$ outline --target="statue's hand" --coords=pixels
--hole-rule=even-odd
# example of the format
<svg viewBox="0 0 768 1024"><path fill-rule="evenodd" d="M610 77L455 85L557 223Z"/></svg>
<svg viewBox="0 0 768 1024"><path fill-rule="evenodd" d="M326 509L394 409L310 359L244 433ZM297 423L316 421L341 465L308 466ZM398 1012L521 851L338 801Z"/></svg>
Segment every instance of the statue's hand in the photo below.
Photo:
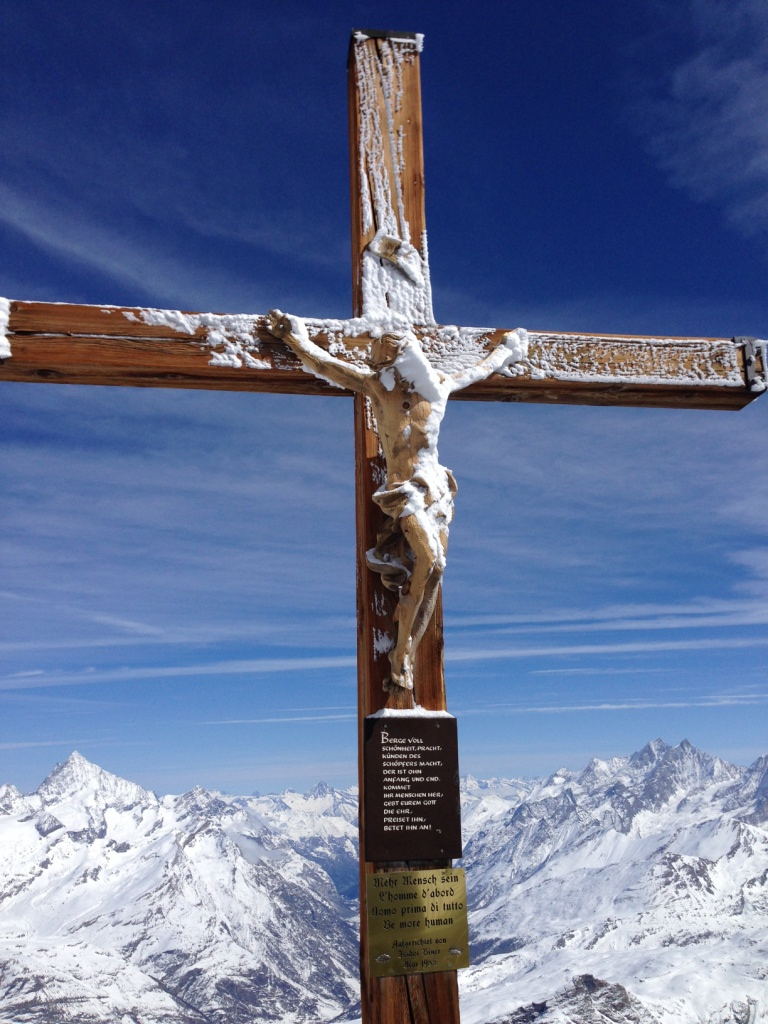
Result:
<svg viewBox="0 0 768 1024"><path fill-rule="evenodd" d="M269 311L267 318L267 327L271 334L282 339L287 334L291 334L291 319L278 309L274 309Z"/></svg>
<svg viewBox="0 0 768 1024"><path fill-rule="evenodd" d="M284 314L278 309L272 309L267 316L267 328L276 337L284 341L296 351L305 352L310 346L310 341L304 321L297 316Z"/></svg>

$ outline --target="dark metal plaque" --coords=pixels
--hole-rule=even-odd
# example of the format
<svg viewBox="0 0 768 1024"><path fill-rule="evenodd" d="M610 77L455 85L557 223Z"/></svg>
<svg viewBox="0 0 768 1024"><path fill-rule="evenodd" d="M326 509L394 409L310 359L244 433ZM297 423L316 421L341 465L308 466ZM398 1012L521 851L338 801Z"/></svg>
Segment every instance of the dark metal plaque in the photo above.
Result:
<svg viewBox="0 0 768 1024"><path fill-rule="evenodd" d="M366 877L369 972L374 977L453 970L469 966L468 924L465 875L463 869L447 868L405 872L399 871L375 873Z"/></svg>
<svg viewBox="0 0 768 1024"><path fill-rule="evenodd" d="M453 717L392 716L372 717L365 719L364 746L365 799L365 859L370 862L432 860L460 858L462 854L458 760L457 724Z"/></svg>

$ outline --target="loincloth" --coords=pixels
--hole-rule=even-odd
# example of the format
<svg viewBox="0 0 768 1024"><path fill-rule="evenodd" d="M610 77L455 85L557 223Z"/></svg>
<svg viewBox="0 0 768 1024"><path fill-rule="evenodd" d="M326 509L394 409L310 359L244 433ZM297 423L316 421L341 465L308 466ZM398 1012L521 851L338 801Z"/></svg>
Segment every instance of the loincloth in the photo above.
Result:
<svg viewBox="0 0 768 1024"><path fill-rule="evenodd" d="M433 472L427 477L417 473L410 480L379 488L373 495L373 500L386 515L386 521L378 533L375 546L366 552L366 563L371 570L379 573L385 586L390 590L399 591L411 576L413 569L413 555L401 526L402 519L417 514L428 535L434 558L443 568L445 553L444 537L448 535L448 527L453 517L453 499L457 491L457 484L450 470L440 465L437 473Z"/></svg>

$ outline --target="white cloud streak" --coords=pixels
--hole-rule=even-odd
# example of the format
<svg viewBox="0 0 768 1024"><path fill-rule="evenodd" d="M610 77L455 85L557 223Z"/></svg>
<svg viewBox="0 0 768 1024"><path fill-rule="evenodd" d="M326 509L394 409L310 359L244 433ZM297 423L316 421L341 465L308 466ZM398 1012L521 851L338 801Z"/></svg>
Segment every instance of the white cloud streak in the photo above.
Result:
<svg viewBox="0 0 768 1024"><path fill-rule="evenodd" d="M567 609L532 615L518 614L514 615L462 616L448 617L445 624L454 629L490 628L499 633L540 632L583 632L718 628L768 624L768 606L763 601L725 600L700 600L678 605L660 604L613 606L591 610Z"/></svg>
<svg viewBox="0 0 768 1024"><path fill-rule="evenodd" d="M353 654L308 658L269 658L222 661L205 664L137 667L67 673L48 673L0 677L0 690L117 683L157 679L294 672L303 673L327 669L356 669L357 659ZM551 646L463 649L446 651L446 662L481 662L584 655L651 654L662 652L728 650L768 647L768 637L709 638L702 637L687 640L643 641L609 644L587 644Z"/></svg>
<svg viewBox="0 0 768 1024"><path fill-rule="evenodd" d="M730 223L745 235L768 235L768 6L748 0L691 0L689 7L692 25L696 38L696 51L661 80L664 95L647 103L644 120L650 151L675 185L699 200L712 201L723 207Z"/></svg>
<svg viewBox="0 0 768 1024"><path fill-rule="evenodd" d="M57 740L20 742L0 742L0 750L18 750L30 748L36 748L58 746L62 746L75 748L79 745L82 745L85 741L81 740L63 739L55 739Z"/></svg>
<svg viewBox="0 0 768 1024"><path fill-rule="evenodd" d="M106 213L83 202L83 191L74 196L52 195L43 200L0 180L0 225L13 230L48 254L72 262L111 279L132 294L138 289L162 306L179 306L185 309L226 308L236 310L264 310L268 307L269 275L264 272L261 286L236 271L220 269L214 253L196 259L187 253L182 261L162 239L174 230L156 221L140 234L133 226L120 230L125 217L113 210ZM271 256L266 243L270 236L283 237L283 233L265 230L246 241L259 249L258 256L265 261ZM186 226L182 223L174 225L177 232ZM324 255L320 262L328 262Z"/></svg>
<svg viewBox="0 0 768 1024"><path fill-rule="evenodd" d="M50 686L88 685L102 683L113 683L185 677L263 674L286 672L313 672L318 670L338 668L356 668L357 660L354 655L307 658L282 658L246 659L203 664L123 668L57 674L53 673L30 677L8 676L0 678L0 689L33 688Z"/></svg>
<svg viewBox="0 0 768 1024"><path fill-rule="evenodd" d="M542 715L596 712L625 712L655 710L714 709L729 707L763 706L768 703L768 692L757 693L718 694L673 700L646 698L629 698L625 700L597 701L562 704L512 704L500 703L478 707L472 706L464 707L457 711L462 718L470 716L509 715ZM220 726L317 723L351 720L356 717L354 711L344 714L332 715L306 714L203 721L198 724L205 726Z"/></svg>
<svg viewBox="0 0 768 1024"><path fill-rule="evenodd" d="M446 655L446 661L470 661L501 660L537 657L639 653L751 648L768 646L768 637L760 638L699 638L687 640L643 641L612 644L591 644L538 647L448 651Z"/></svg>
<svg viewBox="0 0 768 1024"><path fill-rule="evenodd" d="M498 635L545 633L573 633L707 629L759 626L768 624L768 608L763 601L725 601L704 600L678 605L661 604L614 606L595 609L567 609L539 614L510 614L446 616L446 628L453 632L477 630ZM94 623L124 628L129 635L121 635L37 638L33 640L0 642L0 650L8 653L32 650L118 648L140 646L175 646L189 644L212 644L235 640L262 641L274 646L297 646L295 627L280 620L273 621L212 623L204 621L178 627L162 628L116 616L83 613L81 617ZM300 646L319 645L332 631L353 634L355 626L352 618L333 617L304 623ZM32 670L26 674L40 674L41 670Z"/></svg>
<svg viewBox="0 0 768 1024"><path fill-rule="evenodd" d="M48 253L74 260L122 283L152 290L152 280L160 279L170 299L181 301L190 295L190 268L172 258L152 251L148 244L141 244L97 223L89 223L67 207L62 208L30 197L0 181L0 223L15 230Z"/></svg>
<svg viewBox="0 0 768 1024"><path fill-rule="evenodd" d="M354 711L346 714L328 715L302 715L267 717L242 719L216 720L201 722L200 725L215 726L267 724L304 723L309 722L316 723L320 722L343 721L353 720L357 717Z"/></svg>
<svg viewBox="0 0 768 1024"><path fill-rule="evenodd" d="M615 712L685 709L713 709L727 707L761 706L768 703L768 693L754 695L720 695L691 699L669 700L640 699L621 701L608 701L577 704L545 705L507 705L501 704L480 708L465 708L460 711L461 716L508 714L557 714L606 711Z"/></svg>

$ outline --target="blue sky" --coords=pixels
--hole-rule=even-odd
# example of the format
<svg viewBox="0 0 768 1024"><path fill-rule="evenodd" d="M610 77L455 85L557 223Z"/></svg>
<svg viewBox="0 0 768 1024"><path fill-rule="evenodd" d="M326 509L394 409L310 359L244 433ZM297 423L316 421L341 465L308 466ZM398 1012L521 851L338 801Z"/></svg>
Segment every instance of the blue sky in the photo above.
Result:
<svg viewBox="0 0 768 1024"><path fill-rule="evenodd" d="M13 298L256 313L277 306L300 315L343 316L351 312L345 54L352 27L423 31L422 70L429 246L436 317L443 323L580 331L765 337L768 330L768 8L761 2L440 3L134 2L51 4L28 0L5 12L0 113L0 294ZM355 642L351 406L345 399L0 384L4 444L0 449L0 779L30 790L74 748L110 770L165 793L202 785L242 793L355 781ZM449 708L459 717L461 770L478 775L538 775L636 749L652 738L683 739L742 764L765 752L768 634L768 478L765 453L768 398L738 414L452 403L441 436L441 460L455 471L460 488L444 587Z"/></svg>

